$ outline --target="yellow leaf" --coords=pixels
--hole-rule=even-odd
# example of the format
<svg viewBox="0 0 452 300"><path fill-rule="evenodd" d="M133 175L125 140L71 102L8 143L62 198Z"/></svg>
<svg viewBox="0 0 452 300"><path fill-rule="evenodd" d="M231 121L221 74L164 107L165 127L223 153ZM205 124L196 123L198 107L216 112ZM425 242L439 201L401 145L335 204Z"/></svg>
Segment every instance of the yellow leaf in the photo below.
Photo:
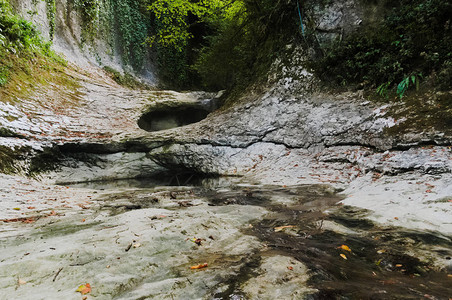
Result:
<svg viewBox="0 0 452 300"><path fill-rule="evenodd" d="M351 252L351 249L346 245L342 245L338 248L340 248L347 251Z"/></svg>
<svg viewBox="0 0 452 300"><path fill-rule="evenodd" d="M383 250L378 250L377 252L378 254L382 254L386 252L386 250L382 249Z"/></svg>
<svg viewBox="0 0 452 300"><path fill-rule="evenodd" d="M16 207L12 209L16 210L22 210L20 208Z"/></svg>
<svg viewBox="0 0 452 300"><path fill-rule="evenodd" d="M347 258L344 254L340 254L340 255L343 259L347 260Z"/></svg>
<svg viewBox="0 0 452 300"><path fill-rule="evenodd" d="M282 231L287 228L292 228L296 227L292 225L289 225L285 226L275 227L274 230L275 232L279 232Z"/></svg>
<svg viewBox="0 0 452 300"><path fill-rule="evenodd" d="M83 295L91 292L91 287L89 283L84 284L86 285L81 285L77 288L76 292L80 292Z"/></svg>

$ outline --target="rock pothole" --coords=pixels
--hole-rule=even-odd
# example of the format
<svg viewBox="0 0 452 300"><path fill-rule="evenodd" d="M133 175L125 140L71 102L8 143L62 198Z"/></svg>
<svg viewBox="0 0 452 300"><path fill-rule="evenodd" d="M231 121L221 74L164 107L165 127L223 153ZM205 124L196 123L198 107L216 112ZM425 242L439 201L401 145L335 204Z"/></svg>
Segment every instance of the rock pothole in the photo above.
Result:
<svg viewBox="0 0 452 300"><path fill-rule="evenodd" d="M142 115L138 121L138 126L142 129L151 132L164 130L183 126L198 122L206 118L210 111L203 107L191 104L187 104L175 107L171 106L166 106L154 109Z"/></svg>

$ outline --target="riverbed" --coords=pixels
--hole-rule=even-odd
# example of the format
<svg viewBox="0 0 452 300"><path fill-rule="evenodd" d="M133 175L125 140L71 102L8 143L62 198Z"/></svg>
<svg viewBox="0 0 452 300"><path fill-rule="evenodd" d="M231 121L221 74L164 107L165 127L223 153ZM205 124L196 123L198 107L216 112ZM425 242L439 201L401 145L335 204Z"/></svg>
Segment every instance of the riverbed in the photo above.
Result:
<svg viewBox="0 0 452 300"><path fill-rule="evenodd" d="M1 190L2 200L9 199L1 230L1 279L2 299L82 299L82 295L76 291L80 285L91 284L89 299L392 299L448 299L451 294L451 264L452 248L451 237L437 232L416 231L400 227L378 225L364 218L367 211L341 204L344 195L327 185L303 185L285 186L251 184L238 178L161 177L157 180L148 179L86 183L68 186L44 185L36 181L12 176L3 176L2 180L11 183L11 191Z"/></svg>

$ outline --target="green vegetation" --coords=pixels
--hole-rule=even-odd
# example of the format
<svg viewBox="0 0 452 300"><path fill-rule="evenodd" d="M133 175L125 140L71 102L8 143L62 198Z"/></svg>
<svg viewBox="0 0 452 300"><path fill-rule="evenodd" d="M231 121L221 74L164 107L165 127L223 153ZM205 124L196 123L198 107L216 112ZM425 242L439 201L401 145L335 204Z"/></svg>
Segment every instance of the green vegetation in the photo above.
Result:
<svg viewBox="0 0 452 300"><path fill-rule="evenodd" d="M301 37L300 18L296 1L284 0L205 0L201 1L179 0L154 0L149 7L153 17L153 31L149 41L156 50L160 76L172 87L181 88L201 87L212 90L237 88L241 89L264 77L274 59L280 54L287 43L302 43L305 48L316 49L317 57L311 66L321 78L338 86L356 87L376 90L381 97L396 95L400 98L405 97L409 90L419 89L422 84L444 90L452 88L452 7L451 1L429 0L378 1L378 18L366 23L356 32L327 47L319 45L312 16L313 5L323 5L327 2L299 2L305 14L305 36ZM362 0L364 6L375 5L376 1Z"/></svg>
<svg viewBox="0 0 452 300"><path fill-rule="evenodd" d="M72 3L75 9L79 13L81 20L82 24L81 25L82 33L81 37L82 45L86 43L92 43L96 36L99 23L99 4L98 0L72 0ZM45 0L50 1L52 0Z"/></svg>
<svg viewBox="0 0 452 300"><path fill-rule="evenodd" d="M49 24L50 29L49 32L50 40L53 40L54 35L55 31L55 21L56 7L55 0L46 0L47 16Z"/></svg>
<svg viewBox="0 0 452 300"><path fill-rule="evenodd" d="M296 7L295 1L250 0L210 0L198 1L180 0L176 1L164 0L156 0L149 7L153 15L154 31L149 42L156 48L160 74L165 81L173 86L180 88L201 87L213 90L235 87L244 87L262 77L268 70L271 63L288 41L298 36L298 29Z"/></svg>
<svg viewBox="0 0 452 300"><path fill-rule="evenodd" d="M147 0L72 0L72 4L81 19L82 36L81 37L82 46L92 46L97 38L107 39L114 53L115 49L114 43L119 44L119 51L124 63L131 65L135 71L140 71L143 67L144 61L147 54L149 52L146 46L146 40L149 36L150 20L150 16L147 10Z"/></svg>
<svg viewBox="0 0 452 300"><path fill-rule="evenodd" d="M146 55L148 51L148 47L146 47L146 39L148 38L150 25L150 17L146 7L146 0L111 0L111 7L113 11L114 21L113 25L116 29L116 32L119 39L119 44L121 48L121 54L124 62L129 63L134 69L138 71L142 70Z"/></svg>
<svg viewBox="0 0 452 300"><path fill-rule="evenodd" d="M385 17L380 23L367 25L359 31L327 50L324 58L313 66L325 81L333 81L340 85L359 85L366 88L376 88L379 95L386 97L392 88L399 97L403 97L409 88L419 89L419 82L428 80L430 85L446 90L452 88L452 5L451 1L433 0L404 0L385 4L389 7Z"/></svg>
<svg viewBox="0 0 452 300"><path fill-rule="evenodd" d="M148 89L149 87L145 84L139 81L129 73L126 73L123 75L118 71L110 67L106 66L103 69L107 72L114 81L123 86L133 89Z"/></svg>
<svg viewBox="0 0 452 300"><path fill-rule="evenodd" d="M7 0L0 0L0 88L6 85L16 77L21 77L23 82L25 77L36 81L37 70L49 70L65 63L62 59L55 54L50 48L50 43L44 42L35 27L29 22L14 14Z"/></svg>

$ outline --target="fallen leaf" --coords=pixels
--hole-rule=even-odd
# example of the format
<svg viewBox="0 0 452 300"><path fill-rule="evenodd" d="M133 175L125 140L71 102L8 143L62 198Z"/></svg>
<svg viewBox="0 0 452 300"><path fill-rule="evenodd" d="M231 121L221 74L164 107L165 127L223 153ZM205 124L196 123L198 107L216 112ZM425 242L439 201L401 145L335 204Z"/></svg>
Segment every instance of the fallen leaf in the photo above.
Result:
<svg viewBox="0 0 452 300"><path fill-rule="evenodd" d="M37 207L32 206L28 206L27 209L35 209Z"/></svg>
<svg viewBox="0 0 452 300"><path fill-rule="evenodd" d="M134 243L132 247L135 248L141 247L141 244L139 243L135 243L135 245Z"/></svg>
<svg viewBox="0 0 452 300"><path fill-rule="evenodd" d="M400 219L398 217L394 217L395 221L396 220Z"/></svg>
<svg viewBox="0 0 452 300"><path fill-rule="evenodd" d="M286 267L290 270L293 270L293 267L291 266Z"/></svg>
<svg viewBox="0 0 452 300"><path fill-rule="evenodd" d="M19 278L18 280L18 284L21 285L23 285L27 283L25 280Z"/></svg>
<svg viewBox="0 0 452 300"><path fill-rule="evenodd" d="M402 264L397 264L394 266L398 267L402 267Z"/></svg>
<svg viewBox="0 0 452 300"><path fill-rule="evenodd" d="M450 278L452 278L452 274L450 274L446 275Z"/></svg>
<svg viewBox="0 0 452 300"><path fill-rule="evenodd" d="M86 220L87 219L82 219L81 222L85 222Z"/></svg>
<svg viewBox="0 0 452 300"><path fill-rule="evenodd" d="M84 284L86 285L81 285L77 288L76 292L80 292L83 296L84 295L91 292L91 287L89 283Z"/></svg>
<svg viewBox="0 0 452 300"><path fill-rule="evenodd" d="M201 246L203 241L205 241L205 239L198 238L194 238L192 239L191 240L191 241L199 246Z"/></svg>
<svg viewBox="0 0 452 300"><path fill-rule="evenodd" d="M340 255L343 259L347 260L347 258L344 254L340 254Z"/></svg>
<svg viewBox="0 0 452 300"><path fill-rule="evenodd" d="M20 222L30 224L28 223L32 223L36 220L35 219L31 217L29 218L21 218L5 219L1 219L0 221L7 223L16 222Z"/></svg>
<svg viewBox="0 0 452 300"><path fill-rule="evenodd" d="M196 265L195 266L191 266L190 269L200 269L208 267L208 264L206 263L202 264Z"/></svg>
<svg viewBox="0 0 452 300"><path fill-rule="evenodd" d="M16 207L14 208L12 209L14 210L22 210L20 208Z"/></svg>
<svg viewBox="0 0 452 300"><path fill-rule="evenodd" d="M382 254L386 252L386 250L382 249L383 250L378 250L377 252L378 254Z"/></svg>
<svg viewBox="0 0 452 300"><path fill-rule="evenodd" d="M293 228L296 226L292 225L288 225L284 226L276 227L274 229L275 232L279 232L282 231L287 228Z"/></svg>
<svg viewBox="0 0 452 300"><path fill-rule="evenodd" d="M83 300L87 300L89 298L87 296L83 296L82 299Z"/></svg>
<svg viewBox="0 0 452 300"><path fill-rule="evenodd" d="M342 245L339 247L338 248L351 252L351 249L346 245Z"/></svg>
<svg viewBox="0 0 452 300"><path fill-rule="evenodd" d="M57 215L57 214L53 209L50 214L47 216L53 216Z"/></svg>

